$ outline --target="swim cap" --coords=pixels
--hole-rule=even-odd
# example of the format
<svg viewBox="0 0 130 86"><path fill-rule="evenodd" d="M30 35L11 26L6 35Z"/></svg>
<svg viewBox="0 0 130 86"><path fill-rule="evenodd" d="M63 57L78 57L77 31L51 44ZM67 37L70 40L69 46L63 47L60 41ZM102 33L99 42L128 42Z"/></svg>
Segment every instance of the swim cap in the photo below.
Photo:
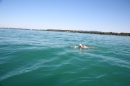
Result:
<svg viewBox="0 0 130 86"><path fill-rule="evenodd" d="M82 46L82 44L78 44L81 46Z"/></svg>

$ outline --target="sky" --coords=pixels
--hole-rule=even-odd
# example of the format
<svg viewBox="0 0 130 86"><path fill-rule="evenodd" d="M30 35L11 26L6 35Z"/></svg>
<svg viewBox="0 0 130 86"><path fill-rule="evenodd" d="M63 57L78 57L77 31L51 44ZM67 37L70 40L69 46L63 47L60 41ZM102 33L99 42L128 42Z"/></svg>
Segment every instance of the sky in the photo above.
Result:
<svg viewBox="0 0 130 86"><path fill-rule="evenodd" d="M20 28L39 29L54 29L73 30L77 30L94 31L113 32L126 32L130 33L130 0L0 0L0 27L7 27Z"/></svg>

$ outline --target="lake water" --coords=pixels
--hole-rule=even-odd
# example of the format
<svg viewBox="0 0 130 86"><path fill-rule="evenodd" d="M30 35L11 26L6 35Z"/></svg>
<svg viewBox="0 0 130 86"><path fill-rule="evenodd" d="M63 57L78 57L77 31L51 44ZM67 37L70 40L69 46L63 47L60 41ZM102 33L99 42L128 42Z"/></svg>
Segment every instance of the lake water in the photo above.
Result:
<svg viewBox="0 0 130 86"><path fill-rule="evenodd" d="M57 32L26 30L4 29L0 29L0 86L130 86L130 37L126 36L99 35L89 34L76 33L62 32ZM76 45L77 47L80 43L88 46L89 48L90 49L85 49L75 48Z"/></svg>

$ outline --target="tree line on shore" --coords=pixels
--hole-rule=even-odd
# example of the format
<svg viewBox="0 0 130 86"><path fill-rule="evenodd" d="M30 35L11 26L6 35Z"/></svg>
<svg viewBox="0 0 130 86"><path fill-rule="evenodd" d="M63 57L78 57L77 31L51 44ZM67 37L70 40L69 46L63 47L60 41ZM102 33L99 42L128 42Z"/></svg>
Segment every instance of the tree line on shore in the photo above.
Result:
<svg viewBox="0 0 130 86"><path fill-rule="evenodd" d="M52 29L48 29L45 31L50 31L63 32L70 32L77 33L81 33L94 34L98 34L109 35L113 35L126 36L130 36L130 33L121 33L111 32L107 32L93 31L89 31L75 30L58 30Z"/></svg>
<svg viewBox="0 0 130 86"><path fill-rule="evenodd" d="M2 28L5 29L14 29L27 30L36 30L45 31L49 31L62 32L66 32L79 33L93 34L99 34L108 35L112 35L125 36L130 36L130 33L120 33L112 32L108 32L94 31L89 31L75 30L68 30L54 29L33 29L19 28Z"/></svg>

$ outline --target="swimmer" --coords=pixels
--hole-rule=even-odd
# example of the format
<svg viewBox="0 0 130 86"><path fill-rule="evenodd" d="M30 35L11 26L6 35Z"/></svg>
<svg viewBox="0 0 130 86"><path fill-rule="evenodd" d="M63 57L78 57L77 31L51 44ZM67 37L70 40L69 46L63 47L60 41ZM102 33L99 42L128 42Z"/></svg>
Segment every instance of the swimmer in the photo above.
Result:
<svg viewBox="0 0 130 86"><path fill-rule="evenodd" d="M80 48L89 48L87 46L80 44L79 43Z"/></svg>

